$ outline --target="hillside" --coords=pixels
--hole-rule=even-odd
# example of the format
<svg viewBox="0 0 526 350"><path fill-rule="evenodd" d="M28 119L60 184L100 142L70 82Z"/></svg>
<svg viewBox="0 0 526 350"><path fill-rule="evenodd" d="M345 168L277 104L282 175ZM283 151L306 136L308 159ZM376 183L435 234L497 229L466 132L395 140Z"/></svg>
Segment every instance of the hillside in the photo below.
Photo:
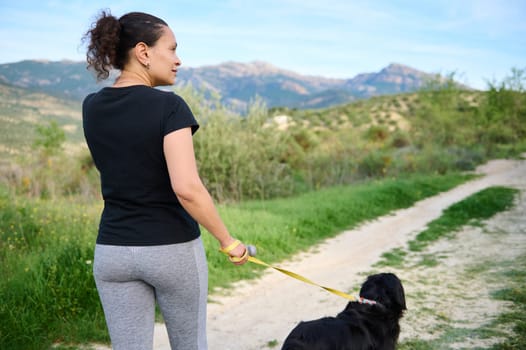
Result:
<svg viewBox="0 0 526 350"><path fill-rule="evenodd" d="M347 128L360 129L366 129L372 126L385 126L389 131L402 130L406 131L410 129L410 120L421 102L416 93L404 93L406 94L386 95L373 97L366 100L360 100L349 103L321 109L309 109L303 110L283 108L276 108L271 110L271 114L277 122L282 124L307 126L316 130L343 130ZM464 99L471 99L476 100L478 92L466 92Z"/></svg>
<svg viewBox="0 0 526 350"><path fill-rule="evenodd" d="M66 132L68 142L74 144L83 143L81 119L81 105L80 101L55 97L47 94L7 85L0 83L0 155L4 157L16 155L28 150L32 144L35 136L35 129L38 124L44 124L51 120L56 120ZM316 129L322 128L339 129L361 127L369 125L383 124L397 126L401 129L407 129L407 112L415 108L415 97L411 94L401 94L389 96L380 96L365 100L357 101L328 108L312 109L298 109L278 108L270 111L271 115L284 122L294 125L304 125Z"/></svg>
<svg viewBox="0 0 526 350"><path fill-rule="evenodd" d="M450 171L472 169L484 159L514 155L524 150L526 133L524 119L525 93L504 87L487 91L473 91L461 89L451 80L439 88L419 90L419 92L377 96L325 108L298 109L294 108L267 108L259 103L252 104L248 112L240 117L220 103L217 96L206 97L203 92L186 87L175 89L185 99L195 113L197 120L205 127L194 137L196 156L202 176L213 196L219 201L238 201L250 198L271 198L290 195L307 190L352 183L368 178L400 176L407 173L446 173ZM24 89L3 86L0 125L3 131L0 141L3 155L26 154L31 157L38 158L36 152L25 152L33 142L37 124L46 124L46 120L53 119L66 129L68 141L84 145L80 122L80 102L64 100ZM82 164L72 165L79 173L68 178L84 179L92 167L88 154L79 154L78 161ZM88 186L78 183L63 189L68 192L93 193L92 188L98 188L94 182ZM63 172L60 166L74 157L68 152L55 162L57 172ZM51 182L55 188L61 188L61 181L57 182L54 173L48 168L49 178L41 180ZM26 173L31 174L39 167L41 159L33 159L33 167L26 167ZM42 187L31 189L32 193L38 193ZM274 123L281 132L270 126Z"/></svg>
<svg viewBox="0 0 526 350"><path fill-rule="evenodd" d="M81 114L80 103L77 101L62 99L39 92L34 92L26 89L0 84L0 157L5 159L5 157L21 154L22 151L28 151L34 140L36 126L39 124L45 124L49 121L54 120L66 131L67 141L71 143L79 143L83 138L81 127Z"/></svg>
<svg viewBox="0 0 526 350"><path fill-rule="evenodd" d="M435 76L400 64L391 64L377 73L364 73L349 79L332 79L323 77L301 75L292 71L282 69L265 62L256 61L251 63L228 62L218 65L193 68L184 66L180 68L177 79L177 85L191 84L195 87L219 94L222 98L222 102L242 111L253 98L257 95L263 99L268 107L309 108L322 108L379 95L412 92L420 88L427 80ZM80 100L89 93L112 82L112 78L102 84L97 84L93 74L86 70L85 62L59 61L28 61L0 65L0 82L18 87L26 88L64 98Z"/></svg>
<svg viewBox="0 0 526 350"><path fill-rule="evenodd" d="M70 144L78 144L84 142L81 123L81 102L74 99L59 98L43 93L6 85L0 83L0 155L5 156L18 154L24 150L28 150L34 140L36 124L44 124L49 120L55 120L63 127L66 132L67 139ZM392 95L382 95L325 108L298 109L294 108L273 108L269 110L269 115L283 128L294 126L306 126L314 130L344 130L348 128L359 130L364 130L372 126L384 126L389 130L409 130L411 122L411 118L419 107L421 102L415 93L400 93ZM478 101L480 93L473 91L464 91L462 99L466 101ZM327 91L327 97L338 98L337 92ZM320 80L317 85L321 86L329 82ZM363 76L359 78L365 81L367 77ZM198 121L201 116L197 115Z"/></svg>

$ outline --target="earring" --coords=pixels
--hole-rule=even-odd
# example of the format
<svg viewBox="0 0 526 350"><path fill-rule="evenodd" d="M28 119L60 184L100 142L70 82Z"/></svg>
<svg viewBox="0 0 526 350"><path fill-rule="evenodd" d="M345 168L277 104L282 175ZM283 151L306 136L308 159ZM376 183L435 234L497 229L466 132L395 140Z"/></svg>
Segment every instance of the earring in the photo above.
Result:
<svg viewBox="0 0 526 350"><path fill-rule="evenodd" d="M146 68L146 69L150 69L150 62L148 62L144 65Z"/></svg>

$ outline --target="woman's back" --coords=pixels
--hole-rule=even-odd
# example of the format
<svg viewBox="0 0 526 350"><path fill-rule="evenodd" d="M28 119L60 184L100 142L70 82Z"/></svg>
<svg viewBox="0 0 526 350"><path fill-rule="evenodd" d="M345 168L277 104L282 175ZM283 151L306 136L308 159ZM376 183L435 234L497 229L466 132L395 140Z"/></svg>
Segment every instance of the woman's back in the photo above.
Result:
<svg viewBox="0 0 526 350"><path fill-rule="evenodd" d="M83 123L86 140L95 163L101 175L102 194L105 201L105 207L101 222L98 243L125 245L147 245L179 243L196 238L199 234L197 225L181 206L172 189L163 151L163 139L166 134L183 127L191 127L194 131L199 127L185 102L176 94L141 85L119 88L104 88L97 93L89 95L85 100L83 106ZM145 238L144 232L151 232ZM178 232L176 238L173 231Z"/></svg>

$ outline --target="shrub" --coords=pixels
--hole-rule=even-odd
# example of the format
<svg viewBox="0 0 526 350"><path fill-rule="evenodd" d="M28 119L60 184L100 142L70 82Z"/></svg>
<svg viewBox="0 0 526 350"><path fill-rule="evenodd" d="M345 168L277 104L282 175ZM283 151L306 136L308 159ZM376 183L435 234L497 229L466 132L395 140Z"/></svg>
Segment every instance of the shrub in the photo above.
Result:
<svg viewBox="0 0 526 350"><path fill-rule="evenodd" d="M241 116L229 110L218 102L210 101L204 106L199 102L205 100L204 96L195 90L188 88L182 91L203 128L194 135L195 151L201 177L212 195L219 201L237 201L256 198L261 199L279 196L284 196L293 193L293 179L290 167L284 160L286 158L288 133L278 132L275 125L268 122L268 113L262 101L257 99L250 104L246 116Z"/></svg>

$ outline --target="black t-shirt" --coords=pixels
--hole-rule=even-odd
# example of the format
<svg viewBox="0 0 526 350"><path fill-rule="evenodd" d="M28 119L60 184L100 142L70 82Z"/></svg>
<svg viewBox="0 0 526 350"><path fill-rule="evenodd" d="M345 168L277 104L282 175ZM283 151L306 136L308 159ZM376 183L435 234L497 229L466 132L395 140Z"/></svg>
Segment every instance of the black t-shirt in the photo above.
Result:
<svg viewBox="0 0 526 350"><path fill-rule="evenodd" d="M87 96L83 103L83 125L85 137L96 167L100 171L102 196L104 200L104 209L102 213L97 240L97 244L141 246L170 244L186 242L199 237L200 233L198 224L182 207L172 189L163 149L163 139L165 135L182 128L191 127L193 134L199 127L190 109L183 99L172 92L163 91L145 86L138 85L121 88L103 88L98 92Z"/></svg>

